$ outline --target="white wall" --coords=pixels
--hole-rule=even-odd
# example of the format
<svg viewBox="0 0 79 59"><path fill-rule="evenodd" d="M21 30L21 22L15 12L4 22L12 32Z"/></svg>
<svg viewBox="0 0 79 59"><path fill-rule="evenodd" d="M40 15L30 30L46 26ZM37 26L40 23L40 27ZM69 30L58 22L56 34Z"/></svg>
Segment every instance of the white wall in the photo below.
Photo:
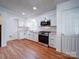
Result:
<svg viewBox="0 0 79 59"><path fill-rule="evenodd" d="M2 29L2 40L1 44L2 42L2 47L5 46L6 46L7 42L8 41L12 39L16 39L17 37L17 33L16 35L17 29L17 24L16 19L21 19L23 18L19 18L19 17L15 15L10 12L8 12L10 11L4 8L0 7L0 14L1 14L3 18ZM14 37L14 35L15 35L15 36Z"/></svg>
<svg viewBox="0 0 79 59"><path fill-rule="evenodd" d="M0 16L0 24L2 24L2 16Z"/></svg>
<svg viewBox="0 0 79 59"><path fill-rule="evenodd" d="M75 48L75 46L77 46L76 48L77 50L74 50L74 51L71 50L71 51L70 50L69 51L63 51L64 52L66 53L67 52L67 54L70 53L70 55L73 55L73 56L76 55L76 53L79 53L78 51L79 49L78 49L78 46L77 47L78 43L75 43L75 41L79 42L78 35L79 35L79 0L71 0L64 3L60 4L57 6L57 41L56 42L57 42L57 51L62 51L62 48L64 48L64 46L63 46L65 44L66 48L68 44L67 42L66 44L61 42L61 38L63 34L64 36L74 36L75 37L76 36L76 38L74 38L75 40L74 43L72 43L73 44L73 48L72 49L74 49ZM72 46L69 44L69 46ZM62 39L65 40L65 39ZM78 54L77 55L79 56ZM74 53L74 52L76 52ZM64 6L64 7L63 7ZM69 38L68 38L69 39ZM71 38L70 38L71 39ZM73 38L72 39L73 39ZM76 38L77 38L77 39ZM77 44L77 45L76 45ZM66 49L67 50L67 49Z"/></svg>

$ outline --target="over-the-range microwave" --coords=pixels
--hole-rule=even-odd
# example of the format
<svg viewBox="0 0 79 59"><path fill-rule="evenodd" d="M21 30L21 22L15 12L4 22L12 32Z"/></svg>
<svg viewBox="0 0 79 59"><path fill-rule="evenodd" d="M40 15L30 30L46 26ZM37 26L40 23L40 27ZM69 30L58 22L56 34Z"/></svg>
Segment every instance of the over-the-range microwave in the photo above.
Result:
<svg viewBox="0 0 79 59"><path fill-rule="evenodd" d="M43 26L51 26L51 24L50 20L46 20L48 21L41 21L40 25Z"/></svg>

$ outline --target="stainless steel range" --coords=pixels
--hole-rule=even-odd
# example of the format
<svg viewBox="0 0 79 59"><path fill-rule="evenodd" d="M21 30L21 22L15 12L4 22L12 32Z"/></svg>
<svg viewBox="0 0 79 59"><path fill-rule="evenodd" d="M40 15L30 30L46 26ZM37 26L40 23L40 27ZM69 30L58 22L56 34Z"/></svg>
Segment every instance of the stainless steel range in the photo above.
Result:
<svg viewBox="0 0 79 59"><path fill-rule="evenodd" d="M39 35L38 37L40 38L38 38L39 42L49 45L49 33L51 32L45 31L41 31L40 30Z"/></svg>

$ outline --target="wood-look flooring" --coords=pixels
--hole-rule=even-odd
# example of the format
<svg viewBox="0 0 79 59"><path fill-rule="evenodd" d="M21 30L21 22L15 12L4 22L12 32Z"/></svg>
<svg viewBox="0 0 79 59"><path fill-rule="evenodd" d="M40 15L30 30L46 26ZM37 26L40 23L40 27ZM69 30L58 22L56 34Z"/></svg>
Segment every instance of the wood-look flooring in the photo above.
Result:
<svg viewBox="0 0 79 59"><path fill-rule="evenodd" d="M26 39L27 40L17 40L9 41L7 46L3 48L0 48L0 59L76 59L76 58L68 56L62 53L56 52L54 49L43 46L41 44L31 41L30 41Z"/></svg>

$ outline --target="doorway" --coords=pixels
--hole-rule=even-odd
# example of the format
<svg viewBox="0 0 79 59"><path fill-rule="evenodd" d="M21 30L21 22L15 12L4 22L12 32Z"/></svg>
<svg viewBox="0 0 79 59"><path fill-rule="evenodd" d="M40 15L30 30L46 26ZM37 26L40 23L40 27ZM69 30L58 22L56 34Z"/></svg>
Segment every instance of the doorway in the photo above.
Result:
<svg viewBox="0 0 79 59"><path fill-rule="evenodd" d="M0 26L0 48L1 46L1 24Z"/></svg>

